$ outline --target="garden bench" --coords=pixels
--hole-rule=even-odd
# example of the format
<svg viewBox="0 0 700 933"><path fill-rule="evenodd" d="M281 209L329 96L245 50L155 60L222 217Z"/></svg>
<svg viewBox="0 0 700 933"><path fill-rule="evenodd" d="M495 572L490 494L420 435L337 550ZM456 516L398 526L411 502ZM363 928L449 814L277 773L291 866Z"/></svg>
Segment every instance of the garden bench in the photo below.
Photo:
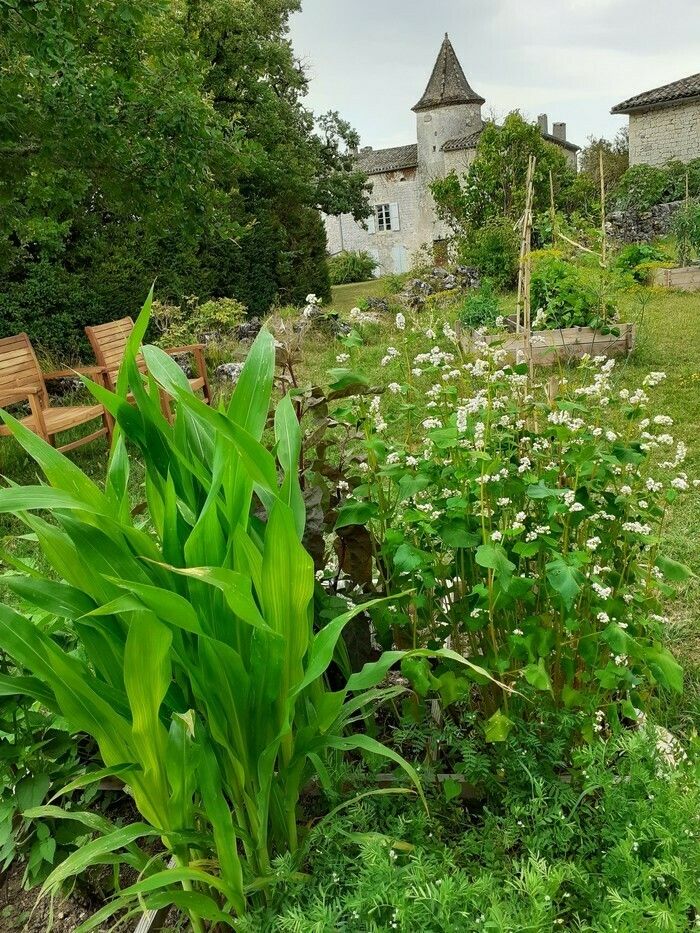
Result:
<svg viewBox="0 0 700 933"><path fill-rule="evenodd" d="M85 330L99 365L104 368L108 387L114 391L116 384L116 377L122 362L128 339L133 329L134 323L130 316L118 320L95 326L87 326ZM195 377L189 379L190 386L194 392L201 390L206 404L211 404L211 394L204 355L204 344L193 344L165 349L169 356L191 353L194 357L197 373ZM146 372L145 362L139 353L137 364L141 372ZM162 396L163 407L167 415L170 416L168 397Z"/></svg>
<svg viewBox="0 0 700 933"><path fill-rule="evenodd" d="M11 337L0 339L0 408L24 402L29 404L30 414L18 420L53 446L57 446L56 435L98 419L102 419L102 426L89 434L59 446L59 450L68 451L102 436L111 437L111 421L103 406L99 403L65 406L51 406L45 382L74 376L81 373L104 383L104 374L100 366L42 372L30 340L25 332ZM4 425L0 425L0 436L9 436L12 432Z"/></svg>

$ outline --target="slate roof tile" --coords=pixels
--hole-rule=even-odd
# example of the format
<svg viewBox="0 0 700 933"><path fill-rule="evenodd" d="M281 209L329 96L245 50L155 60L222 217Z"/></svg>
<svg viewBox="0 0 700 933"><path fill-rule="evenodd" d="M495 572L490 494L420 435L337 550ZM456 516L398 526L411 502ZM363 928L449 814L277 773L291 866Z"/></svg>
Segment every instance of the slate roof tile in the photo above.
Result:
<svg viewBox="0 0 700 933"><path fill-rule="evenodd" d="M622 114L640 110L651 109L678 101L682 101L686 99L700 97L700 72L679 80L653 89L634 96L624 101L612 108L611 113L616 114Z"/></svg>

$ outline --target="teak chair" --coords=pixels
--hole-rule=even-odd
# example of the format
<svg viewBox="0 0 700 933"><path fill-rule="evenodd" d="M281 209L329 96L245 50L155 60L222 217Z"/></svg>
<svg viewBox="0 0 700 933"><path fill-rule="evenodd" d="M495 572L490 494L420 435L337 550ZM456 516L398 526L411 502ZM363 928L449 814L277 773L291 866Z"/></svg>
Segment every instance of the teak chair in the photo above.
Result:
<svg viewBox="0 0 700 933"><path fill-rule="evenodd" d="M116 321L94 326L87 326L85 330L99 365L104 370L108 386L113 391L116 384L116 377L124 355L126 344L134 325L132 317L126 317ZM198 375L188 380L193 391L202 390L205 402L211 405L211 394L204 355L204 344L185 345L164 350L170 355L193 353ZM168 398L163 395L162 400L166 415L170 415ZM145 363L140 355L136 361L142 373L146 371Z"/></svg>
<svg viewBox="0 0 700 933"><path fill-rule="evenodd" d="M56 435L73 428L100 418L103 423L101 428L87 435L57 447L61 451L68 451L102 436L111 437L111 422L103 406L98 403L74 406L51 406L46 386L47 381L73 376L78 372L88 375L99 381L103 381L102 367L84 367L43 373L40 367L28 335L22 333L8 338L0 339L0 407L28 401L31 414L20 419L24 425L56 447ZM12 435L5 425L0 425L0 436Z"/></svg>

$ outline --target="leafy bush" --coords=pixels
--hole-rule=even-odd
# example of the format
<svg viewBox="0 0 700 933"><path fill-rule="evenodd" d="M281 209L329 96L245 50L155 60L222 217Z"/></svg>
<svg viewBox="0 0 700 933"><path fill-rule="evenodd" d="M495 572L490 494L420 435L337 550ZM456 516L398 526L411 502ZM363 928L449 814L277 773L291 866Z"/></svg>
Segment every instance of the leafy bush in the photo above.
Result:
<svg viewBox="0 0 700 933"><path fill-rule="evenodd" d="M489 220L484 226L471 228L459 243L458 249L459 261L466 265L475 267L484 277L489 277L497 288L506 289L512 287L517 278L519 251L518 237L511 221L504 218Z"/></svg>
<svg viewBox="0 0 700 933"><path fill-rule="evenodd" d="M645 284L648 273L649 263L661 262L667 258L666 254L657 247L650 244L631 244L626 246L619 252L614 261L614 267L621 272L629 274L640 284Z"/></svg>
<svg viewBox="0 0 700 933"><path fill-rule="evenodd" d="M684 205L673 215L671 229L676 239L679 265L684 266L693 258L700 256L700 200L693 200Z"/></svg>
<svg viewBox="0 0 700 933"><path fill-rule="evenodd" d="M617 192L617 205L623 209L633 209L639 211L645 211L665 200L665 194L667 186L667 177L663 168L644 164L638 164L630 167L621 178Z"/></svg>
<svg viewBox="0 0 700 933"><path fill-rule="evenodd" d="M533 255L531 282L531 304L536 313L533 319L533 329L545 329L584 326L602 329L607 327L616 320L617 313L611 286L617 285L605 270L597 270L596 277L583 267L563 259L554 251L543 251Z"/></svg>
<svg viewBox="0 0 700 933"><path fill-rule="evenodd" d="M639 164L630 167L621 178L615 197L617 206L622 209L631 209L642 212L658 204L681 200L688 194L692 197L700 197L700 158L686 163L674 160L661 167Z"/></svg>
<svg viewBox="0 0 700 933"><path fill-rule="evenodd" d="M659 640L663 629L662 600L669 591L666 580L684 579L690 572L665 556L659 541L668 506L690 484L681 467L686 451L667 431L671 418L647 414L648 392L664 375L652 372L637 390L616 392L611 382L615 361L587 361L576 381L562 385L558 397L549 402L545 387L529 381L527 365L508 366L499 347L477 347L478 357L460 368L449 327L446 348L431 329L427 351L416 354L400 346L411 329L404 324L383 363L394 366L388 399L378 395L365 409L366 460L356 467L347 499L338 512L337 529L361 523L370 533L381 591L396 593L415 587L417 598L393 611L378 609L372 613L376 634L383 644L441 646L445 641L511 688L542 692L533 706L493 685L483 685L482 707L487 733L495 742L507 734L513 712L526 716L547 704L587 710L589 736L596 727L595 710L610 719L632 719L658 686L681 691L682 671ZM473 692L472 676L412 658L402 666L419 696L439 694L446 704ZM429 415L416 424L414 397L428 398ZM398 409L390 400L396 395L404 401ZM392 441L385 435L391 419Z"/></svg>
<svg viewBox="0 0 700 933"><path fill-rule="evenodd" d="M211 299L200 304L196 296L185 298L181 306L173 306L154 301L152 309L153 322L160 333L160 343L167 347L206 342L219 343L232 337L237 327L244 318L246 309L238 300L230 298Z"/></svg>
<svg viewBox="0 0 700 933"><path fill-rule="evenodd" d="M331 284L336 285L362 282L370 280L373 276L378 264L376 260L366 252L358 251L346 251L333 256L328 261L329 272Z"/></svg>
<svg viewBox="0 0 700 933"><path fill-rule="evenodd" d="M461 323L469 329L493 325L500 313L500 304L491 280L486 278L479 289L467 295L458 312Z"/></svg>

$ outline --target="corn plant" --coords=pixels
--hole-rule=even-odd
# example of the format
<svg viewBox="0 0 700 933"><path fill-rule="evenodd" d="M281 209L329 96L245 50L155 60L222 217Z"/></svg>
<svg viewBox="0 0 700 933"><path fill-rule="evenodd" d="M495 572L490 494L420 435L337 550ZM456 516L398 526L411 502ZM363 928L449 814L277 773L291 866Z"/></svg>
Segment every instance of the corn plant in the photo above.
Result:
<svg viewBox="0 0 700 933"><path fill-rule="evenodd" d="M350 677L345 688L331 692L324 679L345 625L362 606L315 630L313 616L314 564L300 543L305 519L297 468L302 437L290 398L281 399L274 414L274 455L261 442L268 418L274 370L274 346L270 333L262 332L253 346L229 405L212 410L192 394L183 372L157 347L142 348L148 374L140 373L135 357L148 322L150 298L134 328L115 393L85 381L115 419L116 429L104 488L5 412L1 417L46 476L46 485L0 488L0 512L18 516L42 552L45 574L16 559L4 581L23 602L47 615L41 627L7 605L0 607L0 644L21 671L14 685L97 741L105 769L68 785L72 789L111 771L124 778L143 821L120 829L90 813L65 812L101 834L57 867L45 882L48 893L92 864L126 860L140 876L79 929L89 931L120 909L128 914L173 903L188 912L196 932L209 923L229 924L270 887L274 854L299 848L296 810L302 788L314 776L327 783L326 756L354 749L386 756L403 768L420 792L416 774L407 762L369 736L349 727L402 688L381 686L389 667L402 656L394 651ZM129 495L130 451L136 451L144 466L143 501L133 505ZM161 841L166 854L150 861L136 841L151 837ZM162 391L176 399L177 414L172 425L161 412ZM53 805L28 814L60 816L60 808Z"/></svg>

